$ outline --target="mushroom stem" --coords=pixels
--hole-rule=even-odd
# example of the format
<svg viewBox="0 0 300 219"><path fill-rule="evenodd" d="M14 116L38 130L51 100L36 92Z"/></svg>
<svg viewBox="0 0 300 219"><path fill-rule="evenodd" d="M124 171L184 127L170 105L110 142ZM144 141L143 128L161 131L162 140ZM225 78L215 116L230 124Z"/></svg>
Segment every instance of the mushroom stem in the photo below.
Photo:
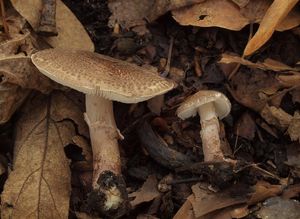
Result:
<svg viewBox="0 0 300 219"><path fill-rule="evenodd" d="M219 126L219 121L216 114L214 104L213 102L210 102L203 105L198 108L198 112L200 116L201 129L200 133L202 141L202 144L204 156L204 160L205 162L214 161L224 161L224 157L223 153L221 149L221 144L219 136L220 127Z"/></svg>
<svg viewBox="0 0 300 219"><path fill-rule="evenodd" d="M126 198L126 186L121 174L121 165L118 141L122 137L116 125L114 118L112 101L106 99L95 95L90 95L86 94L86 108L85 119L89 127L91 141L93 154L93 177L92 181L93 193L92 197L98 197L100 204L95 207L104 212L118 209L125 200Z"/></svg>

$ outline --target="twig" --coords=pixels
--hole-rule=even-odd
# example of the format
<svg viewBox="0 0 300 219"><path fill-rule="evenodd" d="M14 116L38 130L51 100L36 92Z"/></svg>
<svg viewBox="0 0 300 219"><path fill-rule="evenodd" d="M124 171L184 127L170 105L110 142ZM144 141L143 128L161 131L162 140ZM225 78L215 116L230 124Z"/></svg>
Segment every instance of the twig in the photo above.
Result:
<svg viewBox="0 0 300 219"><path fill-rule="evenodd" d="M37 31L38 33L38 34L46 36L55 36L59 33L57 33L56 24L56 0L43 0L43 6L40 19L40 23Z"/></svg>
<svg viewBox="0 0 300 219"><path fill-rule="evenodd" d="M237 64L233 70L230 74L228 78L228 80L232 80L231 79L237 72L241 65L241 63L237 63ZM248 42L250 41L253 35L253 22L251 22L250 25L250 31L249 33ZM243 59L244 57L244 53L241 58Z"/></svg>
<svg viewBox="0 0 300 219"><path fill-rule="evenodd" d="M171 36L169 49L168 51L168 55L167 62L166 66L164 70L161 74L162 77L165 77L169 74L170 68L171 59L172 55L172 51L174 42L174 38L175 37Z"/></svg>

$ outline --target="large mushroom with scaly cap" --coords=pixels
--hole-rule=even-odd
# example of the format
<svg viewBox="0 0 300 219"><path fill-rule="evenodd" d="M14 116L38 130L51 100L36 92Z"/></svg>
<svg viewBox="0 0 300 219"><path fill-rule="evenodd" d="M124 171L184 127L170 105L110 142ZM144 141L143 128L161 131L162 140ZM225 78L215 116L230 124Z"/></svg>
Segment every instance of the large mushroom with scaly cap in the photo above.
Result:
<svg viewBox="0 0 300 219"><path fill-rule="evenodd" d="M147 100L157 95L161 95L174 88L175 83L164 78L149 70L130 63L95 53L86 51L59 49L48 49L35 53L32 57L32 61L37 68L45 75L51 79L61 84L82 92L86 94L86 108L85 119L89 127L93 153L93 182L92 180L93 191L91 196L102 197L93 204L95 209L107 215L116 214L114 213L125 207L127 200L126 186L121 174L121 164L118 144L118 140L123 138L116 126L113 111L112 101L117 101L125 103L135 103Z"/></svg>

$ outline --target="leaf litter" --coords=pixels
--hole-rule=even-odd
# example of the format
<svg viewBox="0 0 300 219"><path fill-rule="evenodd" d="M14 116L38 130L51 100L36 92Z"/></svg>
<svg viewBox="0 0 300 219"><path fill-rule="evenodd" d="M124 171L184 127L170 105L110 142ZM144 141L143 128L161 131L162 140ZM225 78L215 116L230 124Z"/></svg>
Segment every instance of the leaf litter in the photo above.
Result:
<svg viewBox="0 0 300 219"><path fill-rule="evenodd" d="M1 214L3 218L22 217L69 218L100 218L86 206L85 200L91 185L92 157L87 126L83 119L84 101L79 94L57 85L40 74L30 62L30 55L39 50L51 47L75 48L93 51L94 46L87 33L91 35L97 50L127 61L157 66L160 72L164 70L166 63L170 64L168 77L177 82L179 86L170 93L148 102L148 107L142 103L130 108L121 104L115 103L117 124L126 134L126 140L121 143L122 164L131 200L130 216L138 218L203 218L288 217L297 218L299 187L298 181L300 176L298 157L299 153L299 64L300 56L297 41L300 17L298 1L243 0L147 1L121 1L117 0L99 3L85 0L81 2L57 1L56 16L58 37L41 37L36 34L42 6L41 0L19 1L10 1L18 13L8 6L5 21L8 25L10 38L0 34L0 122L1 145L9 146L8 142L14 142L14 153L4 148L1 152L1 177L8 175L2 194ZM202 89L217 89L228 95L233 106L231 114L220 124L224 143L233 153L227 154L238 161L231 167L222 164L204 163L199 134L200 129L198 118L182 121L175 117L175 110L186 97ZM152 139L137 133L143 131L142 122L147 119L153 134ZM180 167L178 157L184 157L189 162ZM164 153L152 142L163 142ZM283 207L291 209L288 216L282 214ZM15 127L15 138L6 127ZM170 39L173 39L172 54L169 54ZM64 3L75 12L77 17L66 7ZM164 182L163 191L159 182ZM184 27L180 25L191 25L195 27ZM79 21L85 24L86 31ZM4 26L1 19L0 26Z"/></svg>

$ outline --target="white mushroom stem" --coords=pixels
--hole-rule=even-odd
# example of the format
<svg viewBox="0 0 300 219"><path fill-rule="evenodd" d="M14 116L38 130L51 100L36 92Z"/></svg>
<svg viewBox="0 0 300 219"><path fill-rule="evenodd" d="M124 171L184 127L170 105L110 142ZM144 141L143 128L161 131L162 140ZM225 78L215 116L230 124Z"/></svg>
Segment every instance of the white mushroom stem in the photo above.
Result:
<svg viewBox="0 0 300 219"><path fill-rule="evenodd" d="M112 101L106 99L95 95L86 95L86 110L85 119L89 127L91 141L92 145L93 157L93 179L92 184L94 189L96 189L100 186L97 183L99 176L105 171L110 171L117 175L121 175L121 165L119 149L118 143L118 139L122 138L118 129L117 128L114 117Z"/></svg>
<svg viewBox="0 0 300 219"><path fill-rule="evenodd" d="M200 121L202 130L200 132L201 137L204 156L204 161L208 162L211 161L224 161L224 157L223 153L221 149L221 144L219 136L220 129L219 122L218 118L215 111L215 107L213 102L210 102L203 105L198 108L198 112L200 116Z"/></svg>

